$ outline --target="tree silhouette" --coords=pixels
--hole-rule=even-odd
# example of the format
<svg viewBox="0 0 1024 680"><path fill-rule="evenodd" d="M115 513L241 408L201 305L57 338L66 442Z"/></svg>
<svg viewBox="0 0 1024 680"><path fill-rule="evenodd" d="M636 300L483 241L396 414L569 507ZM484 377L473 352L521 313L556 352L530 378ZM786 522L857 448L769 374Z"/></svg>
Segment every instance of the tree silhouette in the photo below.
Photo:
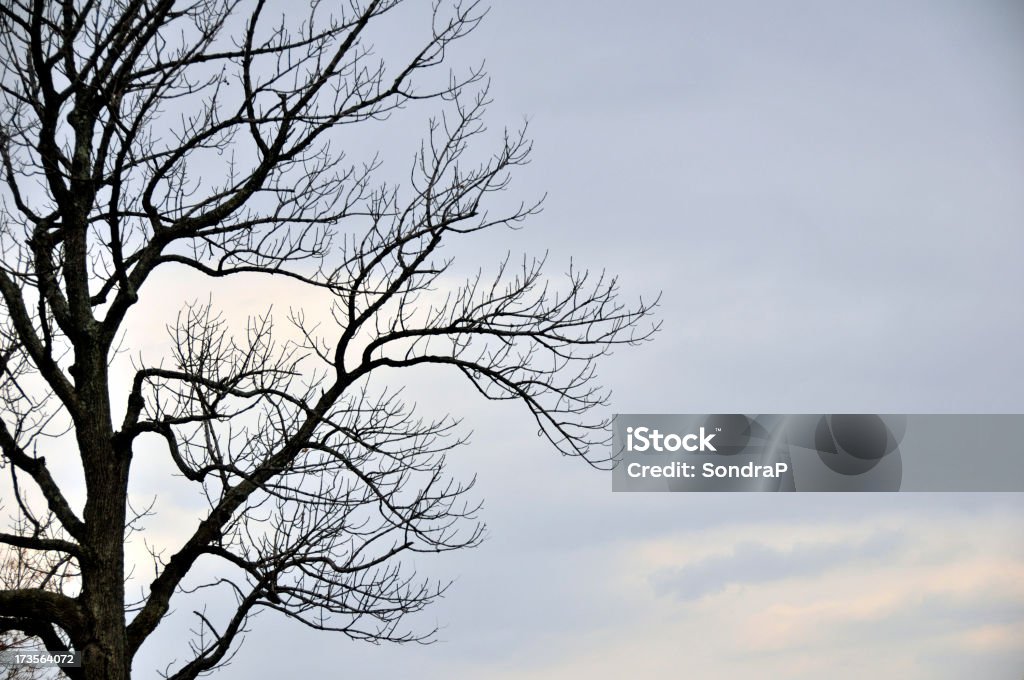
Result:
<svg viewBox="0 0 1024 680"><path fill-rule="evenodd" d="M373 46L397 20L414 20L423 6L392 0L271 7L269 0L2 0L0 148L3 171L0 359L3 412L0 440L7 482L2 502L11 522L0 545L37 554L68 581L63 588L8 587L0 592L0 631L35 635L51 648L79 651L83 667L64 671L72 677L113 680L130 677L133 657L168 613L175 592L227 589L236 604L225 616L199 612L189 659L165 672L176 680L195 677L228 661L252 613L269 609L313 627L373 641L419 641L432 635L402 623L444 590L405 569L402 556L472 547L481 537L468 487L445 474L445 453L463 442L456 418L423 419L395 393L369 380L383 371L435 364L459 372L485 398L517 401L530 411L540 432L562 453L600 460L606 423L590 413L607 398L595 379L595 360L617 344L635 344L649 337L652 303L622 304L615 278L570 267L565 279L549 280L542 259L495 258L494 271L456 280L441 246L521 221L539 209L529 202L499 215L487 209L531 151L525 131L507 132L481 161L470 154L470 142L485 139L486 79L479 68L462 75L441 70L452 45L472 31L484 15L477 3L433 5L421 45L388 45L388 59L374 57ZM336 330L319 328L296 309L290 318L299 339L279 337L269 313L234 329L208 304L186 304L172 328L173 353L165 362L147 363L139 356L125 386L110 371L129 316L159 269L192 270L207 277L262 276L267 286L283 278L329 296ZM126 596L125 540L148 512L131 510L128 477L139 451L163 453L209 503L189 537L168 554L154 552L153 577L137 600ZM398 185L379 180L379 161L350 162L340 147L350 124L370 135L375 122L431 102L434 108L407 180ZM186 581L200 563L218 566L209 582ZM77 487L59 480L78 475Z"/></svg>

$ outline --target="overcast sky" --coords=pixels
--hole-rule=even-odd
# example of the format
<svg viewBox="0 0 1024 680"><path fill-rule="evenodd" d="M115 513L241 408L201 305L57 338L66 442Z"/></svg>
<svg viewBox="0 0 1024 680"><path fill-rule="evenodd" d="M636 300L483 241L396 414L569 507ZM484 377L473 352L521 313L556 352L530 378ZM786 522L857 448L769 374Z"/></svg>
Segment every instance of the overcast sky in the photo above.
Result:
<svg viewBox="0 0 1024 680"><path fill-rule="evenodd" d="M456 65L487 59L495 102L488 119L496 127L529 118L536 153L512 186L516 198L548 194L545 211L519 232L481 237L466 254L485 266L511 251L550 252L554 265L576 262L620 273L628 295L663 293L664 330L650 346L615 354L604 366L604 382L615 390L610 412L1023 412L1024 266L1024 4L1017 2L721 2L512 0L496 3L481 29L450 56ZM472 445L453 456L456 473L477 474L490 538L481 548L423 562L424 572L457 579L448 596L429 610L423 622L445 626L436 645L375 648L260 614L234 664L217 677L623 678L1013 678L1024 674L1024 503L1021 494L769 495L611 494L611 476L549 450L516 406L482 403L455 381L423 374L411 382L413 393L464 417L474 430ZM148 642L134 668L143 673L181 653L184 615ZM230 286L213 301L241 315L289 291ZM163 281L165 295L191 290L182 281ZM160 490L155 472L140 493ZM139 323L161 326L159 309ZM413 133L424 120L408 116Z"/></svg>

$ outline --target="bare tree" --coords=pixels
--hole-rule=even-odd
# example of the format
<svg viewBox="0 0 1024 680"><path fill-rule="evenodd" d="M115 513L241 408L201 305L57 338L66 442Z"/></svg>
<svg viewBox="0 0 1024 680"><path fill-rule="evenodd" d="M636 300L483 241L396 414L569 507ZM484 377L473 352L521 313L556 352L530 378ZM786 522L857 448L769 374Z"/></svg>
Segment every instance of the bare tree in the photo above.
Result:
<svg viewBox="0 0 1024 680"><path fill-rule="evenodd" d="M228 589L236 605L225 615L198 611L190 658L165 672L176 680L195 677L228 661L251 614L269 609L313 627L373 641L422 641L432 634L404 622L445 589L410 572L402 556L472 547L482 536L467 489L445 473L445 453L464 441L455 418L425 419L376 381L383 370L435 364L459 372L485 398L517 401L531 412L539 430L561 453L603 459L607 423L591 414L607 397L595 380L595 360L614 346L647 339L651 304L621 304L615 278L571 268L566 278L552 281L543 272L543 259L497 260L493 271L457 279L443 245L520 222L538 209L527 203L497 216L487 211L531 149L524 132L506 132L483 160L470 156L470 142L485 138L486 81L480 69L459 75L443 67L451 45L474 30L483 14L476 2L450 5L371 0L272 8L270 0L0 0L3 104L0 113L0 158L3 170L0 360L3 415L0 436L12 524L0 544L40 554L53 569L71 568L75 592L24 586L0 590L0 630L36 636L52 649L76 649L83 667L64 671L75 678L128 679L137 650L166 617L176 592ZM185 306L172 330L174 354L162 364L135 359L130 384L118 385L111 369L127 318L159 268L189 269L215 280L244 274L286 278L330 296L335 329L316 327L300 309L292 311L293 334L282 339L269 313L233 330L208 303ZM125 539L147 513L131 511L128 474L141 451L154 456L153 440L209 502L193 533L169 553L154 553L154 575L137 600L126 595ZM350 162L339 149L349 124L365 129L407 107L432 103L433 115L402 186L381 181L378 161ZM388 45L387 60L372 52L394 21L430 14L421 45ZM212 582L188 581L199 562L220 564ZM78 474L80 486L59 481Z"/></svg>

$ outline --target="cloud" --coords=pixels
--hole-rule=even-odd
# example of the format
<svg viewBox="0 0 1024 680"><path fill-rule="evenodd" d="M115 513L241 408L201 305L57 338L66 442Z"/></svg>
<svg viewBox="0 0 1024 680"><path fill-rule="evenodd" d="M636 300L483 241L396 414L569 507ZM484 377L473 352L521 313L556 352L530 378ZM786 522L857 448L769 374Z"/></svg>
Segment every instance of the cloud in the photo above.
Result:
<svg viewBox="0 0 1024 680"><path fill-rule="evenodd" d="M869 568L878 562L894 555L905 543L905 537L895 532L879 532L865 540L802 544L783 549L752 542L739 543L729 554L712 557L678 568L655 572L650 578L657 594L684 601L697 599L705 595L721 591L733 584L752 584L789 579L811 578L831 569L847 566L852 562L858 562Z"/></svg>
<svg viewBox="0 0 1024 680"><path fill-rule="evenodd" d="M449 665L450 677L565 678L671 677L682 674L698 680L727 677L774 678L863 677L956 678L969 666L978 677L1000 677L1009 669L1024 667L1024 638L1012 636L1024 622L1024 541L1006 541L1017 521L1011 506L930 517L927 511L818 524L800 521L715 523L704 530L665 531L659 536L615 543L590 556L589 565L601 565L584 575L587 593L575 593L570 601L554 595L551 606L570 605L577 599L603 602L604 616L578 616L574 623L554 630L540 622L541 636L524 633L521 641L512 637L484 662ZM557 569L549 576L554 582L569 575ZM817 496L814 506L828 505L828 500Z"/></svg>

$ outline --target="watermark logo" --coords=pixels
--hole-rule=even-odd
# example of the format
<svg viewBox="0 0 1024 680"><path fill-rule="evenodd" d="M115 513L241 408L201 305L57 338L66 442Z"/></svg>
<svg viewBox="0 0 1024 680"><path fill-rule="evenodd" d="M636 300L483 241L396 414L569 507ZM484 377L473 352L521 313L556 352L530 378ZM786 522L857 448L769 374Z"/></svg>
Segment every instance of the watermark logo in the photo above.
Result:
<svg viewBox="0 0 1024 680"><path fill-rule="evenodd" d="M641 426L643 427L630 427L626 428L627 438L627 451L634 452L677 452L681 450L689 452L717 452L715 446L711 443L716 434L712 433L708 434L702 425L697 433L692 433L681 436L675 433L662 434L659 430Z"/></svg>
<svg viewBox="0 0 1024 680"><path fill-rule="evenodd" d="M1018 491L1024 487L1024 414L853 414L617 414L613 422L612 453L614 461L612 483L614 491Z"/></svg>

